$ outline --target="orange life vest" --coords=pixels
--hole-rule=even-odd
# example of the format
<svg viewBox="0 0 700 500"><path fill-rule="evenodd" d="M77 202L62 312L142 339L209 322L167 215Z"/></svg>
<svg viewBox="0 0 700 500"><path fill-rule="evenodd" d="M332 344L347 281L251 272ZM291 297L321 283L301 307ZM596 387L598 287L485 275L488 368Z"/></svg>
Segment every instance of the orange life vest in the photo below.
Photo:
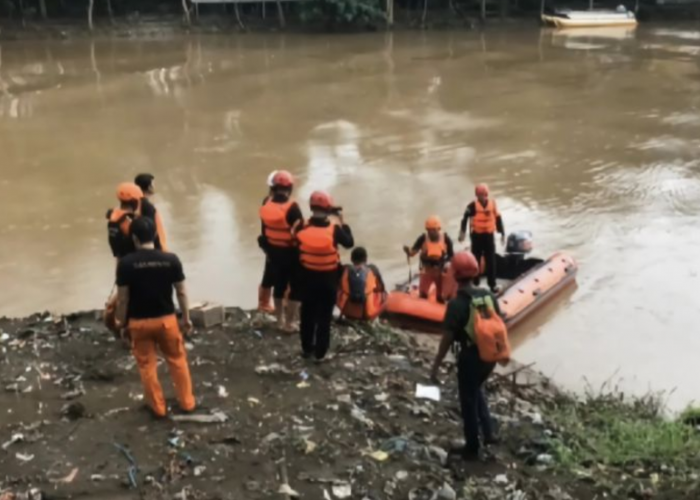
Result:
<svg viewBox="0 0 700 500"><path fill-rule="evenodd" d="M340 259L334 239L335 228L335 224L331 224L327 227L321 227L308 225L296 233L296 238L299 243L300 259L301 264L305 269L322 272L333 271L337 270L340 263Z"/></svg>
<svg viewBox="0 0 700 500"><path fill-rule="evenodd" d="M372 320L379 316L386 298L386 294L372 268L367 265L358 270L353 266L346 266L341 281L341 285L338 294L337 305L342 315L348 318L358 320Z"/></svg>
<svg viewBox="0 0 700 500"><path fill-rule="evenodd" d="M496 300L493 296L484 294L471 296L469 321L466 328L466 333L470 341L476 344L481 359L486 362L506 364L510 359L511 349L508 337L508 332L504 322L495 310L494 301Z"/></svg>
<svg viewBox="0 0 700 500"><path fill-rule="evenodd" d="M432 241L426 232L424 242L421 251L421 260L427 263L434 264L441 264L447 252L447 248L444 233L440 233L439 241Z"/></svg>
<svg viewBox="0 0 700 500"><path fill-rule="evenodd" d="M261 207L259 212L264 228L264 234L269 244L276 247L291 247L294 243L291 226L287 223L287 216L290 209L294 202L290 200L284 203L278 203L268 199L265 204Z"/></svg>
<svg viewBox="0 0 700 500"><path fill-rule="evenodd" d="M488 233L492 234L496 232L497 226L496 222L499 214L495 202L489 198L485 207L481 203L478 199L474 202L475 212L471 222L471 230L473 233L482 234Z"/></svg>

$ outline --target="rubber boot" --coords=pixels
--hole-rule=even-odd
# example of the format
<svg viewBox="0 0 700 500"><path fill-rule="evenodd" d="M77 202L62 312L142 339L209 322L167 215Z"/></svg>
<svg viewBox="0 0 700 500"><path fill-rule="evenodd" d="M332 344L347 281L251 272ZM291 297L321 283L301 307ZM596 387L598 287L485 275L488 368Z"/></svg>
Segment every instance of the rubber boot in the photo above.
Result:
<svg viewBox="0 0 700 500"><path fill-rule="evenodd" d="M294 301L288 300L286 304L285 315L285 330L290 333L299 332L299 314L301 303L298 301Z"/></svg>
<svg viewBox="0 0 700 500"><path fill-rule="evenodd" d="M268 313L274 313L274 308L271 303L272 289L259 286L258 303L258 311Z"/></svg>
<svg viewBox="0 0 700 500"><path fill-rule="evenodd" d="M286 330L285 325L285 316L284 299L280 299L274 298L274 310L276 318L277 329L282 330Z"/></svg>

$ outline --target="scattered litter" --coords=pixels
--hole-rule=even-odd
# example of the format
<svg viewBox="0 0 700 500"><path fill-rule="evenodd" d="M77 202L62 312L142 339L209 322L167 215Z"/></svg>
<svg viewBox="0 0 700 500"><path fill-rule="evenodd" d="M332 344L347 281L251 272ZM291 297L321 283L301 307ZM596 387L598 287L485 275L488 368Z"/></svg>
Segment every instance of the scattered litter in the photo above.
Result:
<svg viewBox="0 0 700 500"><path fill-rule="evenodd" d="M498 474L494 479L494 483L500 485L507 485L509 482L508 478L506 474Z"/></svg>
<svg viewBox="0 0 700 500"><path fill-rule="evenodd" d="M62 478L54 481L52 482L58 483L69 484L73 482L77 476L79 471L79 468L73 468L69 474Z"/></svg>
<svg viewBox="0 0 700 500"><path fill-rule="evenodd" d="M217 393L220 398L226 398L230 395L229 394L227 390L223 385L220 385L219 384Z"/></svg>
<svg viewBox="0 0 700 500"><path fill-rule="evenodd" d="M389 395L385 393L382 393L375 395L374 398L377 402L385 402L389 399Z"/></svg>
<svg viewBox="0 0 700 500"><path fill-rule="evenodd" d="M204 466L196 466L193 471L193 473L195 477L199 477L206 471L206 467Z"/></svg>
<svg viewBox="0 0 700 500"><path fill-rule="evenodd" d="M300 494L296 491L291 488L288 484L282 484L279 489L278 492L279 494L286 495L293 498L299 498Z"/></svg>
<svg viewBox="0 0 700 500"><path fill-rule="evenodd" d="M251 405L258 405L260 404L260 400L254 397L248 397L247 400Z"/></svg>
<svg viewBox="0 0 700 500"><path fill-rule="evenodd" d="M9 340L10 338L9 334L2 332L4 333L0 334L0 342L5 342Z"/></svg>
<svg viewBox="0 0 700 500"><path fill-rule="evenodd" d="M350 483L340 483L332 485L332 492L334 496L340 500L350 498L352 495L352 489Z"/></svg>
<svg viewBox="0 0 700 500"><path fill-rule="evenodd" d="M19 442L23 442L25 438L23 434L21 433L17 433L12 435L10 440L6 442L2 445L2 450L7 450L11 445Z"/></svg>
<svg viewBox="0 0 700 500"><path fill-rule="evenodd" d="M440 388L436 386L430 386L421 384L417 384L416 387L415 397L419 399L426 399L438 402L441 400Z"/></svg>
<svg viewBox="0 0 700 500"><path fill-rule="evenodd" d="M261 441L264 443L270 443L280 439L280 435L274 432L269 434Z"/></svg>
<svg viewBox="0 0 700 500"><path fill-rule="evenodd" d="M300 378L304 381L308 380L309 378L310 377L308 372L306 371L308 370L303 370L300 374Z"/></svg>
<svg viewBox="0 0 700 500"><path fill-rule="evenodd" d="M26 463L32 461L35 457L34 455L28 454L18 453L15 455L17 459L24 463Z"/></svg>
<svg viewBox="0 0 700 500"><path fill-rule="evenodd" d="M300 389L304 389L309 387L312 385L307 382L303 381L296 385L296 387Z"/></svg>
<svg viewBox="0 0 700 500"><path fill-rule="evenodd" d="M372 452L369 456L375 460L381 462L385 461L389 458L389 454L384 451L380 450L379 450Z"/></svg>
<svg viewBox="0 0 700 500"><path fill-rule="evenodd" d="M551 454L539 454L536 459L537 463L544 465L550 465L554 462L554 458Z"/></svg>
<svg viewBox="0 0 700 500"><path fill-rule="evenodd" d="M85 394L85 391L81 388L71 391L67 392L61 395L61 398L65 400L70 400L75 399Z"/></svg>
<svg viewBox="0 0 700 500"><path fill-rule="evenodd" d="M432 500L457 500L457 495L455 491L448 483L444 483L442 487L434 493Z"/></svg>
<svg viewBox="0 0 700 500"><path fill-rule="evenodd" d="M306 455L313 453L313 451L317 448L317 444L314 442L307 439L304 439L305 451L304 449Z"/></svg>
<svg viewBox="0 0 700 500"><path fill-rule="evenodd" d="M365 412L358 407L354 405L351 411L351 416L356 420L360 422L370 429L374 427L374 422L366 416Z"/></svg>
<svg viewBox="0 0 700 500"><path fill-rule="evenodd" d="M350 395L348 394L343 394L345 395L340 395L337 397L337 401L341 403L347 404L351 404L352 403L352 399Z"/></svg>
<svg viewBox="0 0 700 500"><path fill-rule="evenodd" d="M399 471L397 471L395 475L396 480L400 481L404 481L405 480L409 477L409 473L407 471L401 470Z"/></svg>
<svg viewBox="0 0 700 500"><path fill-rule="evenodd" d="M290 370L277 363L274 363L269 365L262 365L255 368L255 372L260 375L285 374L291 374Z"/></svg>
<svg viewBox="0 0 700 500"><path fill-rule="evenodd" d="M192 423L212 424L217 423L225 423L229 418L225 413L221 412L217 412L210 414L195 414L175 415L170 418L175 422Z"/></svg>
<svg viewBox="0 0 700 500"><path fill-rule="evenodd" d="M92 474L90 478L92 482L101 482L105 480L107 478L103 475L99 474Z"/></svg>

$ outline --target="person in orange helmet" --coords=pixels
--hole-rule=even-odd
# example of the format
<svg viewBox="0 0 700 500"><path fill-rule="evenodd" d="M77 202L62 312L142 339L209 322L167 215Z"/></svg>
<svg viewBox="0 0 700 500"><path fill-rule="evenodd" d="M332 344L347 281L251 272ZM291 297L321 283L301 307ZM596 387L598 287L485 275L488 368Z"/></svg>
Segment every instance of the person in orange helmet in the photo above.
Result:
<svg viewBox="0 0 700 500"><path fill-rule="evenodd" d="M182 313L182 320L185 334L191 333L192 329L189 313L189 303L185 286L185 278L181 262L175 254L163 252L155 249L156 228L153 222L148 218L143 217L133 220L130 229L136 250L122 258L117 265L116 278L118 288L117 321L122 339L130 341L140 374L146 400L154 416L161 418L167 415L167 407L157 375L158 358L156 350L160 350L168 366L181 410L191 413L196 406L183 338L178 324L173 301L174 290Z"/></svg>
<svg viewBox="0 0 700 500"><path fill-rule="evenodd" d="M278 328L291 332L299 311L300 301L298 286L298 252L293 235L294 228L303 222L303 215L297 203L291 199L294 182L293 176L289 172L282 170L276 172L271 181L271 194L265 200L259 212L261 220L261 234L257 242L266 255L265 268L259 294L259 309L264 310L269 303L270 295L274 289L274 309L277 319Z"/></svg>
<svg viewBox="0 0 700 500"><path fill-rule="evenodd" d="M157 233L155 243L156 249L162 250L168 252L167 237L164 224L160 213L150 199L155 195L155 178L152 174L146 173L142 173L135 177L134 183L139 186L142 191L144 196L141 202L141 212L142 216L151 218L155 223Z"/></svg>
<svg viewBox="0 0 700 500"><path fill-rule="evenodd" d="M296 232L303 285L301 308L301 320L300 331L302 355L305 359L314 356L319 363L326 355L330 345L331 322L336 300L340 275L340 257L338 251L339 246L349 249L355 245L351 229L344 221L341 208L335 206L331 196L323 191L314 191L310 197L311 217L303 227Z"/></svg>
<svg viewBox="0 0 700 500"><path fill-rule="evenodd" d="M489 190L486 184L478 184L475 189L476 200L470 203L467 207L461 222L460 228L459 241L464 242L466 234L467 223L471 218L470 230L471 250L479 263L484 258L488 285L495 294L499 291L496 280L496 247L494 235L498 231L501 235L501 243L505 244L505 231L503 221L495 201L489 197ZM478 275L475 279L475 285L480 284Z"/></svg>
<svg viewBox="0 0 700 500"><path fill-rule="evenodd" d="M133 220L141 216L141 202L143 198L143 193L140 187L133 183L123 183L118 185L116 194L119 202L119 207L109 210L106 215L108 222L107 226L108 230L108 240L113 255L117 260L136 250L133 241L130 236L130 226Z"/></svg>
<svg viewBox="0 0 700 500"><path fill-rule="evenodd" d="M434 283L436 290L436 297L439 302L443 302L443 274L446 265L452 258L454 254L453 243L450 237L442 231L442 225L438 216L430 216L425 223L425 233L419 236L412 247L404 246L404 251L409 258L420 253L421 272L419 286L419 293L421 298L428 298L430 288Z"/></svg>
<svg viewBox="0 0 700 500"><path fill-rule="evenodd" d="M473 281L479 274L479 266L473 254L467 251L456 253L451 263L450 271L458 285L457 296L448 302L443 324L443 333L437 354L431 370L431 378L434 383L438 383L439 368L451 347L456 348L458 388L466 447L460 452L465 460L479 460L481 445L479 434L480 427L485 444L495 444L497 440L494 433L487 401L483 391L483 385L494 369L495 364L482 361L473 333L473 320L470 321L472 299L485 298L497 314L501 314L497 300L491 292L471 286Z"/></svg>

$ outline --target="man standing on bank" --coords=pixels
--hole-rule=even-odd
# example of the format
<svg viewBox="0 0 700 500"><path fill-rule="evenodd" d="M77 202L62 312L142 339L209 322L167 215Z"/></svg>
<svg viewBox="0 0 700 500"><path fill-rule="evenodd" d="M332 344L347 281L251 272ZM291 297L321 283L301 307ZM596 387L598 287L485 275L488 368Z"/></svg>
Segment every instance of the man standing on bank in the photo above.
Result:
<svg viewBox="0 0 700 500"><path fill-rule="evenodd" d="M150 199L155 195L155 178L152 174L144 173L136 176L134 183L140 187L145 197L141 200L141 215L152 219L155 223L156 231L155 248L166 252L168 251L166 230L160 213Z"/></svg>
<svg viewBox="0 0 700 500"><path fill-rule="evenodd" d="M167 407L157 375L157 348L161 351L167 363L181 410L189 413L195 409L195 401L183 337L179 328L173 301L174 290L182 313L184 330L187 335L193 330L189 314L189 306L182 264L175 254L163 252L155 248L155 226L150 219L142 217L131 222L131 234L137 250L120 259L117 268L118 301L117 306L117 322L124 340L130 339L133 353L138 365L146 400L155 417L162 418L167 415Z"/></svg>
<svg viewBox="0 0 700 500"><path fill-rule="evenodd" d="M340 257L338 253L339 246L349 249L354 246L354 239L350 227L344 223L341 208L335 206L330 195L323 191L314 191L310 197L310 207L312 215L306 224L295 234L299 247L301 270L302 291L300 332L303 358L315 357L317 362L322 362L329 348L332 316L336 301L340 275Z"/></svg>
<svg viewBox="0 0 700 500"><path fill-rule="evenodd" d="M471 217L470 230L471 250L478 263L482 266L482 257L485 264L488 285L493 293L500 292L496 280L496 255L495 234L497 230L501 235L501 243L505 244L505 233L503 221L494 200L489 198L489 190L486 184L480 184L475 187L476 200L468 205L461 222L459 238L459 242L464 242L466 234L467 223ZM477 276L474 281L474 285L479 285L479 277Z"/></svg>

